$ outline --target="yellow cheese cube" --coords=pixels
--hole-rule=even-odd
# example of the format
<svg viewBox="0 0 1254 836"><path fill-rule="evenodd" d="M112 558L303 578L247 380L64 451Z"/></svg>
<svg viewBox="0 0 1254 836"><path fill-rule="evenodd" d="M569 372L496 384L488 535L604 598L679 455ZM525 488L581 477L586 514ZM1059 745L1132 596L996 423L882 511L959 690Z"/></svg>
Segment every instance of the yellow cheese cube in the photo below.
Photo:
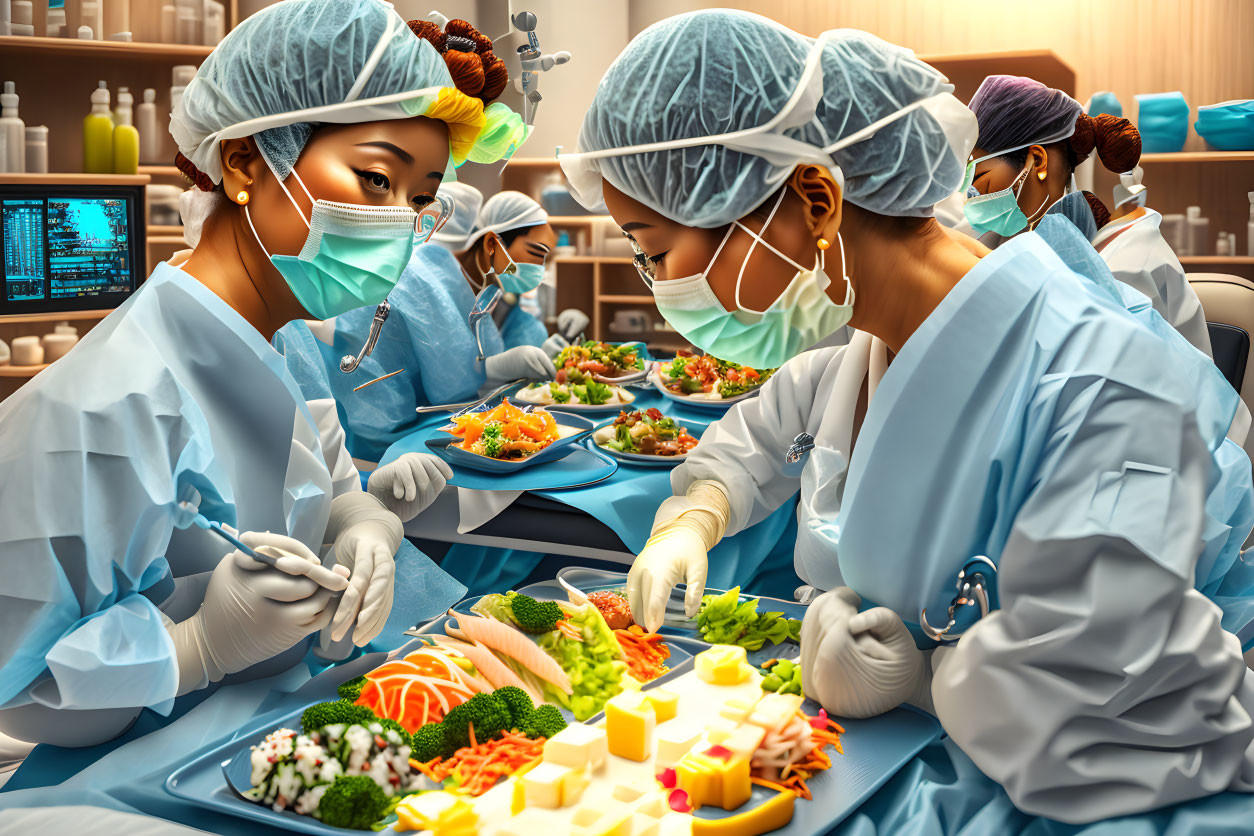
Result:
<svg viewBox="0 0 1254 836"><path fill-rule="evenodd" d="M606 729L582 724L571 724L544 743L543 760L578 770L599 769L604 765L608 754L608 745Z"/></svg>
<svg viewBox="0 0 1254 836"><path fill-rule="evenodd" d="M711 747L707 749L698 748L687 755L675 766L678 787L688 792L689 802L695 808L702 806L717 806L727 810L733 810L741 806L749 799L751 791L749 757L735 753L723 747Z"/></svg>
<svg viewBox="0 0 1254 836"><path fill-rule="evenodd" d="M631 807L621 802L601 800L596 805L585 804L576 809L572 818L572 836L633 836L631 823L633 815Z"/></svg>
<svg viewBox="0 0 1254 836"><path fill-rule="evenodd" d="M655 788L636 802L635 809L637 814L644 815L659 819L671 811L668 800L668 792Z"/></svg>
<svg viewBox="0 0 1254 836"><path fill-rule="evenodd" d="M659 770L672 767L695 745L702 736L701 731L690 726L685 726L675 722L670 722L663 725L656 730L656 747L655 764Z"/></svg>
<svg viewBox="0 0 1254 836"><path fill-rule="evenodd" d="M663 723L677 716L679 698L677 693L658 688L654 688L645 693L655 712L657 723Z"/></svg>
<svg viewBox="0 0 1254 836"><path fill-rule="evenodd" d="M699 677L710 684L721 685L735 685L744 681L753 670L747 663L747 654L745 648L731 645L714 645L709 649L698 654L695 658L695 667Z"/></svg>
<svg viewBox="0 0 1254 836"><path fill-rule="evenodd" d="M737 697L727 700L719 709L719 716L736 723L744 723L753 711L758 701L758 696L751 697Z"/></svg>
<svg viewBox="0 0 1254 836"><path fill-rule="evenodd" d="M671 811L659 821L659 827L658 836L693 836L695 817L689 814Z"/></svg>
<svg viewBox="0 0 1254 836"><path fill-rule="evenodd" d="M654 711L651 704L642 692L626 691L612 698L605 704L605 726L607 734L609 752L617 756L640 762L647 761L652 752L656 720Z"/></svg>
<svg viewBox="0 0 1254 836"><path fill-rule="evenodd" d="M528 807L555 809L575 803L581 795L588 782L586 775L562 765L551 763L541 763L521 777L525 802Z"/></svg>
<svg viewBox="0 0 1254 836"><path fill-rule="evenodd" d="M803 699L800 695L773 693L765 695L756 705L748 718L748 722L769 731L781 729L794 717L802 705Z"/></svg>
<svg viewBox="0 0 1254 836"><path fill-rule="evenodd" d="M478 831L478 817L467 800L442 791L408 796L397 808L398 824L405 830L429 830L435 836L474 836Z"/></svg>
<svg viewBox="0 0 1254 836"><path fill-rule="evenodd" d="M705 737L713 744L721 744L732 736L735 732L737 728L737 724L723 717L719 717L710 721L705 730Z"/></svg>
<svg viewBox="0 0 1254 836"><path fill-rule="evenodd" d="M761 744L765 735L765 730L760 727L750 724L746 724L737 727L720 742L722 746L740 755L751 757Z"/></svg>

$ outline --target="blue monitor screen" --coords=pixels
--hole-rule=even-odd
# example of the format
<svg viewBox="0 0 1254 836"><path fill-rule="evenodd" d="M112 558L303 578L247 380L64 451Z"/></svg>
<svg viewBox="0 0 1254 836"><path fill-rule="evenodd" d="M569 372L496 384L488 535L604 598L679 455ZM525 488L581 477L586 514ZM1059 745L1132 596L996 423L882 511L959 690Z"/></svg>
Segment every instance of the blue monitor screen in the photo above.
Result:
<svg viewBox="0 0 1254 836"><path fill-rule="evenodd" d="M55 309L95 304L112 305L129 294L137 285L135 254L142 246L132 226L135 215L135 197L128 193L109 194L67 193L50 188L42 194L10 194L0 199L0 231L3 237L3 271L4 291L0 304L18 305L10 310Z"/></svg>

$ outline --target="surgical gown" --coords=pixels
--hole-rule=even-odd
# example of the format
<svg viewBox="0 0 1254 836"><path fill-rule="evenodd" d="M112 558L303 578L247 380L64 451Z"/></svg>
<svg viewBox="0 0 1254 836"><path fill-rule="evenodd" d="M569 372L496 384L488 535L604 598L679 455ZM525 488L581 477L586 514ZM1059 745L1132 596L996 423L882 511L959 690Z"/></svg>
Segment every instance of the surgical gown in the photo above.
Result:
<svg viewBox="0 0 1254 836"><path fill-rule="evenodd" d="M765 515L801 484L797 562L802 576L819 586L849 585L870 605L888 606L915 628L922 609L943 614L954 596L958 569L975 554L994 560L1001 607L971 627L955 646L935 650L933 694L939 717L958 752L974 793L981 771L998 782L1022 811L1068 821L1088 822L1254 785L1254 679L1240 653L1254 644L1254 569L1238 552L1254 521L1254 496L1247 459L1227 435L1238 398L1202 353L1175 350L1092 283L1069 270L1039 236L1028 232L1006 243L964 277L908 341L871 392L861 428L853 427L857 394L873 363L871 337L858 333L849 347L808 352L787 363L757 398L734 407L672 476L672 489L681 495L695 479L713 478L730 488L731 534ZM802 430L815 435L816 446L799 467L785 464L785 449Z"/></svg>
<svg viewBox="0 0 1254 836"><path fill-rule="evenodd" d="M247 321L186 272L162 263L133 297L89 332L71 352L0 405L0 473L21 476L0 480L0 567L5 578L0 616L0 707L15 707L33 702L53 708L151 708L168 713L179 684L174 649L163 621L188 618L199 605L211 573L228 548L207 531L175 528L177 503L191 501L205 517L245 530L278 532L298 539L316 552L322 549L334 485L351 486L354 480L329 470L327 461L338 453L322 450L318 423L278 355ZM460 591L436 577L440 571L406 545L434 596ZM290 665L304 652L300 644L291 652ZM272 672L276 666L262 663L254 673Z"/></svg>
<svg viewBox="0 0 1254 836"><path fill-rule="evenodd" d="M288 368L307 399L334 397L349 451L355 458L376 463L391 444L413 430L421 419L414 409L419 406L462 401L472 398L485 381L481 363L476 362L477 347L467 319L474 298L453 255L437 245L418 246L398 283L389 296L392 310L374 350L351 375L339 371L339 360L346 354L357 355L369 332L375 308L361 308L322 323L292 322L275 334L274 345L286 359ZM401 373L355 392L358 385L403 368ZM499 336L491 351L485 340L485 353L499 353Z"/></svg>

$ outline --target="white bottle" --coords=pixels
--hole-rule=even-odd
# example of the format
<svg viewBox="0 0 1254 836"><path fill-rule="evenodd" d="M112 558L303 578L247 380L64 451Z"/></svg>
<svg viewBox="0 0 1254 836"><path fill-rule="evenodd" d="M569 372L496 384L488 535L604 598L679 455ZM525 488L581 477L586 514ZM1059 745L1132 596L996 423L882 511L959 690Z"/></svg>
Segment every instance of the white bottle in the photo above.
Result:
<svg viewBox="0 0 1254 836"><path fill-rule="evenodd" d="M34 36L33 16L33 0L12 0L11 7L11 35Z"/></svg>
<svg viewBox="0 0 1254 836"><path fill-rule="evenodd" d="M12 34L11 3L0 0L0 36L8 36Z"/></svg>
<svg viewBox="0 0 1254 836"><path fill-rule="evenodd" d="M48 8L46 20L46 31L48 37L63 37L66 29L66 13L64 7Z"/></svg>
<svg viewBox="0 0 1254 836"><path fill-rule="evenodd" d="M170 101L171 113L176 110L187 85L196 74L196 65L175 65L172 70L172 86L170 90Z"/></svg>
<svg viewBox="0 0 1254 836"><path fill-rule="evenodd" d="M224 4L215 0L208 0L205 6L204 33L203 45L216 46L225 36L225 8Z"/></svg>
<svg viewBox="0 0 1254 836"><path fill-rule="evenodd" d="M81 26L86 26L91 28L94 40L103 40L103 34L102 17L100 4L103 0L83 0L80 15Z"/></svg>
<svg viewBox="0 0 1254 836"><path fill-rule="evenodd" d="M1247 255L1254 257L1254 190L1247 193L1250 204L1249 220L1247 224Z"/></svg>
<svg viewBox="0 0 1254 836"><path fill-rule="evenodd" d="M77 37L80 40L95 40L95 34L91 26L83 25L78 28Z"/></svg>
<svg viewBox="0 0 1254 836"><path fill-rule="evenodd" d="M176 14L174 5L170 4L161 5L160 14L160 23L161 41L168 44L177 42L176 37Z"/></svg>
<svg viewBox="0 0 1254 836"><path fill-rule="evenodd" d="M27 173L48 173L48 129L46 125L26 127L25 132L25 157Z"/></svg>
<svg viewBox="0 0 1254 836"><path fill-rule="evenodd" d="M1161 230L1165 239L1177 256L1187 255L1187 237L1185 233L1185 217L1181 214L1164 214L1161 223Z"/></svg>
<svg viewBox="0 0 1254 836"><path fill-rule="evenodd" d="M1214 256L1228 256L1232 254L1229 250L1229 243L1230 237L1229 233L1224 232L1220 232L1216 240Z"/></svg>
<svg viewBox="0 0 1254 836"><path fill-rule="evenodd" d="M158 127L157 112L155 101L156 93L155 89L149 88L143 91L143 102L136 106L135 112L136 116L135 122L140 138L140 163L147 165L157 165L162 163L162 135Z"/></svg>
<svg viewBox="0 0 1254 836"><path fill-rule="evenodd" d="M9 173L23 173L25 169L25 125L19 117L19 97L16 93L14 81L5 81L4 92L0 96L0 129L5 135L6 152L3 170Z"/></svg>
<svg viewBox="0 0 1254 836"><path fill-rule="evenodd" d="M1209 219L1201 216L1201 208L1197 206L1186 207L1186 234L1190 256L1203 256L1208 255L1209 243Z"/></svg>

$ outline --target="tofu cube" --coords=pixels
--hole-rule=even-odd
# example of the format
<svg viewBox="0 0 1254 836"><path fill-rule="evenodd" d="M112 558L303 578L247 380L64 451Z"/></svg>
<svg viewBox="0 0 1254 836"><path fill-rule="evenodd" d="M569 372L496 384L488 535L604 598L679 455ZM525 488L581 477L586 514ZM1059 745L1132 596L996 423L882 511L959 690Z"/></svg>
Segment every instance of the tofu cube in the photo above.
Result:
<svg viewBox="0 0 1254 836"><path fill-rule="evenodd" d="M725 747L715 746L708 749L698 748L684 757L675 768L679 788L685 790L694 809L703 806L716 806L728 810L737 809L749 799L751 791L749 757L732 752Z"/></svg>
<svg viewBox="0 0 1254 836"><path fill-rule="evenodd" d="M616 784L612 791L612 798L617 801L630 804L634 804L656 788L656 781L651 780L630 781Z"/></svg>
<svg viewBox="0 0 1254 836"><path fill-rule="evenodd" d="M630 806L620 802L603 800L594 805L590 803L582 805L576 809L572 818L572 836L633 836L631 822L633 814Z"/></svg>
<svg viewBox="0 0 1254 836"><path fill-rule="evenodd" d="M660 819L671 811L668 801L668 793L659 789L655 786L650 792L637 801L635 808L636 814L649 816L656 819Z"/></svg>
<svg viewBox="0 0 1254 836"><path fill-rule="evenodd" d="M748 722L765 730L771 730L782 729L795 715L802 705L803 699L800 695L773 693L768 693L759 701L748 717Z"/></svg>
<svg viewBox="0 0 1254 836"><path fill-rule="evenodd" d="M588 782L587 777L582 773L562 765L551 763L541 763L521 777L525 804L529 807L556 809L575 803L581 795Z"/></svg>
<svg viewBox="0 0 1254 836"><path fill-rule="evenodd" d="M759 697L737 697L728 700L719 708L719 716L738 724L745 722L754 710Z"/></svg>
<svg viewBox="0 0 1254 836"><path fill-rule="evenodd" d="M544 743L543 760L578 770L597 770L604 766L608 753L608 743L606 729L582 724L571 724Z"/></svg>
<svg viewBox="0 0 1254 836"><path fill-rule="evenodd" d="M655 714L651 704L642 692L626 691L612 698L605 704L605 726L610 754L639 762L647 761L652 753L656 721Z"/></svg>
<svg viewBox="0 0 1254 836"><path fill-rule="evenodd" d="M735 685L744 681L753 670L747 663L747 654L745 648L731 645L715 645L695 656L695 667L699 677L704 681L716 685Z"/></svg>
<svg viewBox="0 0 1254 836"><path fill-rule="evenodd" d="M497 836L534 836L539 833L544 833L546 829L545 816L534 810L524 810L524 811L502 822L495 832Z"/></svg>
<svg viewBox="0 0 1254 836"><path fill-rule="evenodd" d="M641 814L634 814L629 821L630 836L658 836L659 826L659 820L653 817Z"/></svg>
<svg viewBox="0 0 1254 836"><path fill-rule="evenodd" d="M688 814L671 811L659 821L659 828L657 836L692 836L694 817Z"/></svg>
<svg viewBox="0 0 1254 836"><path fill-rule="evenodd" d="M721 745L739 755L751 758L762 743L766 732L763 728L751 724L739 725L728 735L722 739Z"/></svg>
<svg viewBox="0 0 1254 836"><path fill-rule="evenodd" d="M677 693L658 688L654 688L645 693L655 712L657 723L663 723L677 716L679 698Z"/></svg>
<svg viewBox="0 0 1254 836"><path fill-rule="evenodd" d="M655 764L659 770L672 767L686 754L691 750L702 737L701 731L672 722L661 725L656 731L656 749Z"/></svg>

